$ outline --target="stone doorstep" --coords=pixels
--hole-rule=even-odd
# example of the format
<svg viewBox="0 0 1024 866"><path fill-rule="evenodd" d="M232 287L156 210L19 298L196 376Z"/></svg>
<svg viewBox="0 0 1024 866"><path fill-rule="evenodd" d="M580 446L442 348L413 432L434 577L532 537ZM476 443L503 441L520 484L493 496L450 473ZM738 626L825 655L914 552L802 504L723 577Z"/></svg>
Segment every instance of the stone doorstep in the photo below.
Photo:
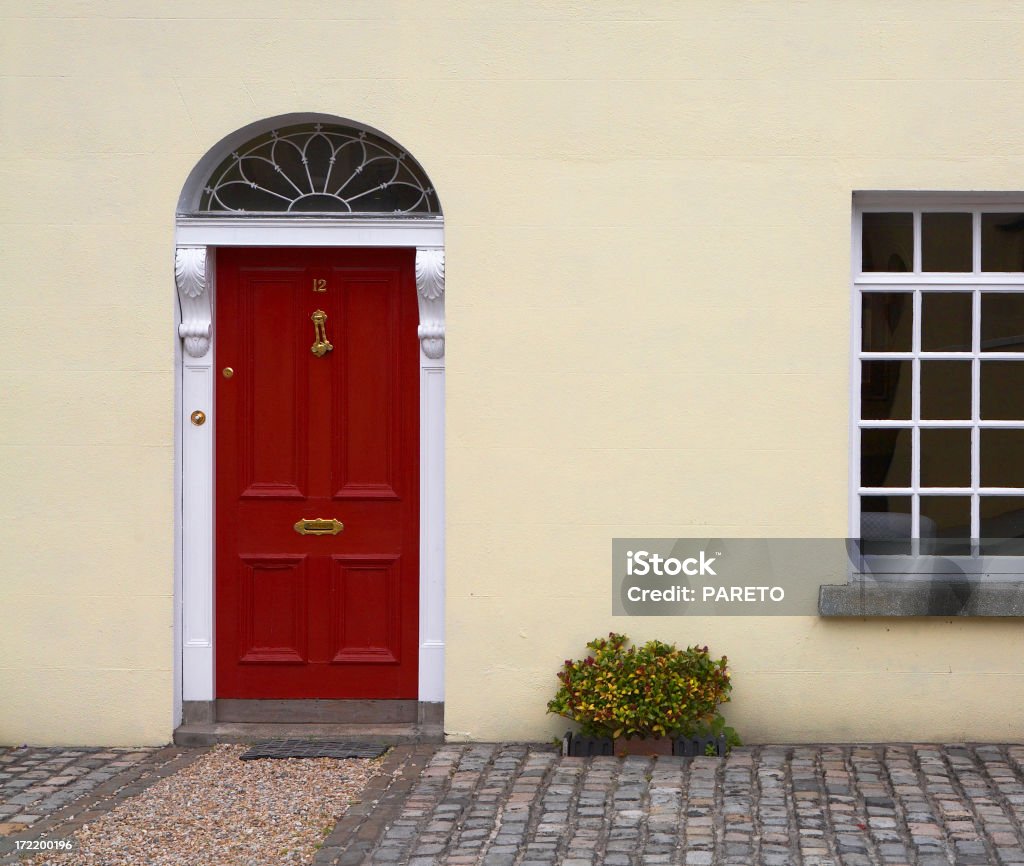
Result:
<svg viewBox="0 0 1024 866"><path fill-rule="evenodd" d="M370 725L244 723L212 722L183 725L174 731L174 743L179 746L190 747L206 747L220 743L247 744L262 740L281 739L327 739L391 745L406 745L422 743L442 743L445 737L442 725L414 724Z"/></svg>
<svg viewBox="0 0 1024 866"><path fill-rule="evenodd" d="M190 724L208 722L302 724L396 724L439 723L443 716L442 704L422 703L416 700L402 700L258 699L218 699L212 702L185 702L183 722Z"/></svg>

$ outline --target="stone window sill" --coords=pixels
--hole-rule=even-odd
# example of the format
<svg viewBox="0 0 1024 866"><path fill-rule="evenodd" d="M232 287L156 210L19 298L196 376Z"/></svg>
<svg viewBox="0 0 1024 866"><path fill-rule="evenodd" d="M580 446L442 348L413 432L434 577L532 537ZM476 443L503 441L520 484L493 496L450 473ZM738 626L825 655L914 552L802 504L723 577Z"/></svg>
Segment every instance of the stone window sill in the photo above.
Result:
<svg viewBox="0 0 1024 866"><path fill-rule="evenodd" d="M819 591L818 612L821 617L904 617L924 616L945 617L1024 617L1024 580L1007 582L961 580L957 581L917 581L895 582L855 581L845 585L821 585Z"/></svg>

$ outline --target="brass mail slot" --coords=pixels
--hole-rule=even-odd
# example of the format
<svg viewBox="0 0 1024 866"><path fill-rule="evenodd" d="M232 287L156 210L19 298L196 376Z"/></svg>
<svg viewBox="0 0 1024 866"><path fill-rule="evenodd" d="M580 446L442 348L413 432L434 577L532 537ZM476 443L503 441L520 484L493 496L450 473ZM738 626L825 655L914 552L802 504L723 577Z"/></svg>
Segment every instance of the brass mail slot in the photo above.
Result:
<svg viewBox="0 0 1024 866"><path fill-rule="evenodd" d="M296 532L302 535L336 535L342 531L344 527L343 523L335 519L304 519L298 521L293 525Z"/></svg>

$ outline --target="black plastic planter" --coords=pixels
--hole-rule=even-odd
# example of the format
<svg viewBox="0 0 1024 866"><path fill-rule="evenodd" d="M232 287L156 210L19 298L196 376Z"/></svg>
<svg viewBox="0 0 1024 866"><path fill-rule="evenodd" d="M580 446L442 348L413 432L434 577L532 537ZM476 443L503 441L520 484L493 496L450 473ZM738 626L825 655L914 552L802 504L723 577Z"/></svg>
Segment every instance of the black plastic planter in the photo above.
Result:
<svg viewBox="0 0 1024 866"><path fill-rule="evenodd" d="M562 740L562 756L584 757L597 756L614 756L614 739L607 738L586 737L567 732Z"/></svg>
<svg viewBox="0 0 1024 866"><path fill-rule="evenodd" d="M614 756L614 740L610 738L587 737L567 732L562 741L562 755L575 757ZM708 756L708 746L713 746L713 756L723 757L728 752L725 735L714 737L676 738L673 742L673 756L689 757Z"/></svg>
<svg viewBox="0 0 1024 866"><path fill-rule="evenodd" d="M680 737L675 739L673 745L673 755L678 756L691 757L702 756L711 756L724 757L728 750L725 734L721 734L717 738L712 736L691 738ZM709 755L708 750L709 745L715 750Z"/></svg>

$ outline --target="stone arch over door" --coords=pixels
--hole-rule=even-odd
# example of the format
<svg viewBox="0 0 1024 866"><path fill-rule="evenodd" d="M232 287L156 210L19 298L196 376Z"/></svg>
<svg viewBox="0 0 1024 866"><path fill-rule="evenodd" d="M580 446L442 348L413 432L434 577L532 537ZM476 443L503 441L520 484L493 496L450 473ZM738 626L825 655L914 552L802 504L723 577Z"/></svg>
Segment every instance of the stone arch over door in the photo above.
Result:
<svg viewBox="0 0 1024 866"><path fill-rule="evenodd" d="M438 197L423 168L397 142L371 127L331 115L305 113L263 119L227 135L199 160L182 187L176 214L174 269L178 316L175 325L176 359L175 695L173 724L210 717L216 694L214 675L214 444L217 419L214 409L215 265L218 247L394 247L414 249L420 348L419 647L418 700L429 716L437 718L444 699L444 467L445 287L444 222Z"/></svg>

